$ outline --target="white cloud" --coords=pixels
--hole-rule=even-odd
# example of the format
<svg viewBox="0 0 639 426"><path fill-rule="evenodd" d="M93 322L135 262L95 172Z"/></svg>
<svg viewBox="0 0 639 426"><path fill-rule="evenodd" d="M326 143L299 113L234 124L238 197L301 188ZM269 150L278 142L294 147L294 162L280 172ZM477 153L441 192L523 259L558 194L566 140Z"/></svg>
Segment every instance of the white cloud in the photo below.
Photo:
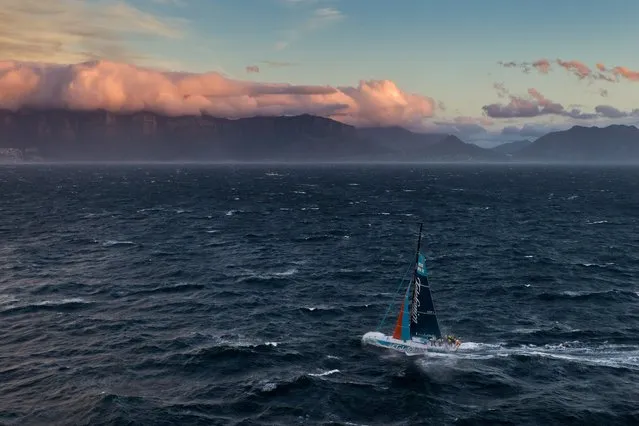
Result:
<svg viewBox="0 0 639 426"><path fill-rule="evenodd" d="M285 34L284 38L276 42L274 46L275 50L282 50L287 48L295 41L299 39L305 34L324 29L344 19L345 15L337 9L332 7L322 7L314 10L310 16L298 27L284 32Z"/></svg>
<svg viewBox="0 0 639 426"><path fill-rule="evenodd" d="M183 37L184 20L162 18L138 9L123 1L100 0L92 2L81 0L3 0L0 16L0 59L64 63L75 62L99 58L137 62L147 59L145 55L133 49L126 38L131 36L142 37L177 39Z"/></svg>

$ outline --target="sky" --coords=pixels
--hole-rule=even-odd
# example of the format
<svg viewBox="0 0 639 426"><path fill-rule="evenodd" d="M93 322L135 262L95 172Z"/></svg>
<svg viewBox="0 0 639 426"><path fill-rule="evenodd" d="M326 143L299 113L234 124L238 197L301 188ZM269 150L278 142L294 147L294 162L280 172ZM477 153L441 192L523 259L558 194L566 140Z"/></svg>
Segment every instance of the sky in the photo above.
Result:
<svg viewBox="0 0 639 426"><path fill-rule="evenodd" d="M4 12L0 17L0 107L14 108L38 105L125 110L148 108L168 113L207 113L232 117L266 114L310 113L327 116L356 126L401 125L415 131L453 133L465 140L484 145L539 136L546 132L580 125L639 124L639 58L635 22L639 12L639 2L628 0L593 1L583 0L516 2L509 0L398 0L46 0L0 0Z"/></svg>

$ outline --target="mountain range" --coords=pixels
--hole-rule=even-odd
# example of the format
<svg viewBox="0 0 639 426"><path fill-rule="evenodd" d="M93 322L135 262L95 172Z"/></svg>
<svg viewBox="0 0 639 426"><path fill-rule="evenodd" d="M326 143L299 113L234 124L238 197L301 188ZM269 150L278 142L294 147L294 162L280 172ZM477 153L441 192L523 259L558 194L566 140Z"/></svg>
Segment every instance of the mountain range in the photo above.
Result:
<svg viewBox="0 0 639 426"><path fill-rule="evenodd" d="M612 125L604 128L576 126L566 131L552 132L534 141L516 141L488 149L463 141L454 135L434 133L426 134L412 132L401 127L356 128L331 119L310 115L229 119L203 115L170 117L149 112L114 113L101 110L87 111L22 109L18 111L0 110L0 157L29 160L68 161L78 160L95 161L375 161L420 162L435 161L456 162L569 161L639 161L639 130L633 126Z"/></svg>

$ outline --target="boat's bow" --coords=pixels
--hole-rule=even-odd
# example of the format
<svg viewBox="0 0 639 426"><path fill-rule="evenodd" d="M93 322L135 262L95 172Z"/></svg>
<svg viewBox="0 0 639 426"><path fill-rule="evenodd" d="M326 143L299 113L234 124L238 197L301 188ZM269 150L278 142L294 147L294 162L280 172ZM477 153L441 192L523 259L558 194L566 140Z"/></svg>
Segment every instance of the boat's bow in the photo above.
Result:
<svg viewBox="0 0 639 426"><path fill-rule="evenodd" d="M362 342L364 343L371 344L376 344L386 336L383 333L375 331L371 331L364 334L362 338Z"/></svg>

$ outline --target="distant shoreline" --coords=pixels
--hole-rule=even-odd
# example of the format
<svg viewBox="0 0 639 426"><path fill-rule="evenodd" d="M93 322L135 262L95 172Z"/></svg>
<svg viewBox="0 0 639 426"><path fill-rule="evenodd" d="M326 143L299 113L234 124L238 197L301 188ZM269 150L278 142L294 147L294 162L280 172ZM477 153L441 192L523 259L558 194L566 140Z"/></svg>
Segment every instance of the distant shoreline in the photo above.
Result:
<svg viewBox="0 0 639 426"><path fill-rule="evenodd" d="M609 166L639 167L639 162L564 162L530 161L494 162L488 161L484 162L444 161L325 161L230 161L157 161L151 160L147 161L139 160L124 161L104 160L69 160L53 161L49 160L37 161L0 161L0 166L74 166L78 165L137 166L149 165L156 166L272 166L423 166L459 166L463 167L474 166L518 166L555 166L559 167L572 166L588 167L599 166L611 167Z"/></svg>

